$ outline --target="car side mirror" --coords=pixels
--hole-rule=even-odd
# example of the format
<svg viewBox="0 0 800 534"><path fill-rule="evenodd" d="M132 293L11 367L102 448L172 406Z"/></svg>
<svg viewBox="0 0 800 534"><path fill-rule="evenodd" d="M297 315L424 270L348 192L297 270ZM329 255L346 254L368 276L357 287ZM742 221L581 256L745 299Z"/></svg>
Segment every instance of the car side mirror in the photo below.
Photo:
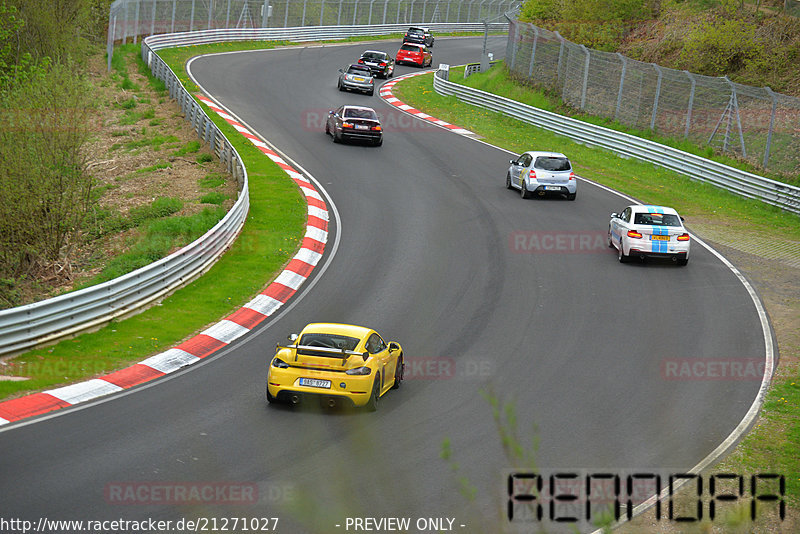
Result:
<svg viewBox="0 0 800 534"><path fill-rule="evenodd" d="M610 217L613 219L614 218L618 218L618 214L616 213L612 213Z"/></svg>
<svg viewBox="0 0 800 534"><path fill-rule="evenodd" d="M295 342L298 338L299 337L298 334L294 333L292 333L288 336L288 340L291 342Z"/></svg>
<svg viewBox="0 0 800 534"><path fill-rule="evenodd" d="M329 112L329 115L333 115L334 113L333 109L332 111L331 109Z"/></svg>
<svg viewBox="0 0 800 534"><path fill-rule="evenodd" d="M339 74L340 73L343 73L344 72L343 69L339 68L341 69L338 69Z"/></svg>
<svg viewBox="0 0 800 534"><path fill-rule="evenodd" d="M398 343L394 342L390 342L388 346L388 348L389 352L393 352L401 349Z"/></svg>
<svg viewBox="0 0 800 534"><path fill-rule="evenodd" d="M680 219L682 223L686 221L685 220L683 216L679 216Z"/></svg>

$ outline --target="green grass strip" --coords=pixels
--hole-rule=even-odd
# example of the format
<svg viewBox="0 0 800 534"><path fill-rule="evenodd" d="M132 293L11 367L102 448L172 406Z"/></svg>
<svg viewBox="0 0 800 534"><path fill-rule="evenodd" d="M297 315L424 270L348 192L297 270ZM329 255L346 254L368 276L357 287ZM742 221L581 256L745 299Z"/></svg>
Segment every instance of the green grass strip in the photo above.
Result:
<svg viewBox="0 0 800 534"><path fill-rule="evenodd" d="M578 175L613 188L644 202L672 206L685 216L708 218L739 225L746 223L749 227L771 232L780 232L783 237L800 240L800 217L759 201L743 198L711 185L691 180L687 177L651 164L632 159L625 159L603 149L586 147L567 138L506 116L464 103L453 96L441 96L432 89L432 74L405 79L394 86L393 94L405 103L441 119L479 134L488 142L516 153L532 150L556 150L564 153L570 158ZM523 88L503 75L504 67L496 66L487 72L473 75L466 79L474 87L536 106L545 101L545 96L528 88ZM463 80L463 68L451 68L450 79L456 82ZM498 169L498 183L503 182L505 169Z"/></svg>

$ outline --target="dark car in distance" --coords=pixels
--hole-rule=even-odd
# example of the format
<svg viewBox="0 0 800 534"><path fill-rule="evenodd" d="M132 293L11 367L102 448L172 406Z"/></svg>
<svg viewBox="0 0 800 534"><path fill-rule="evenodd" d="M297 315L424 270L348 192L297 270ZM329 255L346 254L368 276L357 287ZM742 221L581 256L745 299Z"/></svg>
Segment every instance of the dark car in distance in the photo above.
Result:
<svg viewBox="0 0 800 534"><path fill-rule="evenodd" d="M378 147L383 144L383 133L380 121L375 110L369 107L349 105L344 105L329 111L326 122L325 133L332 136L332 141L336 143L346 140L356 140L368 142Z"/></svg>
<svg viewBox="0 0 800 534"><path fill-rule="evenodd" d="M395 61L388 53L382 51L366 50L361 56L358 61L358 64L366 66L371 70L373 76L379 76L385 79L392 76L394 71Z"/></svg>
<svg viewBox="0 0 800 534"><path fill-rule="evenodd" d="M429 47L433 47L434 43L434 39L428 27L411 26L405 33L403 39L403 43L410 43L423 44Z"/></svg>

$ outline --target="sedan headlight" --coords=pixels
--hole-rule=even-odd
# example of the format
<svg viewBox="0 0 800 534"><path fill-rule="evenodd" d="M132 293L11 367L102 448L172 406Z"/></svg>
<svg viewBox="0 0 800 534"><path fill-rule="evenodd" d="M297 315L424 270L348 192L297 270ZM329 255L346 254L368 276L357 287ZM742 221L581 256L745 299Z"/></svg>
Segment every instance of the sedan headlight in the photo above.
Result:
<svg viewBox="0 0 800 534"><path fill-rule="evenodd" d="M274 357L271 364L274 367L284 369L290 367L287 363L280 359L276 357Z"/></svg>
<svg viewBox="0 0 800 534"><path fill-rule="evenodd" d="M367 367L357 367L359 368L355 368L347 370L346 373L348 375L352 375L365 376L370 374L371 373L371 369Z"/></svg>

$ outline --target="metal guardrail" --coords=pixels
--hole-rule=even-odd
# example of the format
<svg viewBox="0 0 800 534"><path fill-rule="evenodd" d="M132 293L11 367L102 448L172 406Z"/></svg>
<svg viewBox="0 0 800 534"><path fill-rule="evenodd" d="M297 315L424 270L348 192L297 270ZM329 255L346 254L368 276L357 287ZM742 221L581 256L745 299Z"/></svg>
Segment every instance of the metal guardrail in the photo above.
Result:
<svg viewBox="0 0 800 534"><path fill-rule="evenodd" d="M166 83L171 97L175 98L201 138L205 140L237 180L240 193L236 202L224 218L200 238L165 258L116 279L78 291L35 303L0 311L0 354L12 354L80 332L99 327L115 319L131 314L179 289L209 269L235 239L244 223L249 207L249 194L247 184L247 173L236 151L193 98L182 86L177 77L157 55L148 53L146 59L154 74ZM143 56L147 48L143 45Z"/></svg>
<svg viewBox="0 0 800 534"><path fill-rule="evenodd" d="M156 51L164 48L247 40L252 41L284 40L298 42L342 39L358 36L374 36L401 33L408 28L410 24L387 24L383 25L320 26L288 28L271 28L217 29L156 35L145 38L144 42L151 50ZM425 25L435 32L484 32L487 26L482 23L433 23ZM508 28L507 22L489 24L490 31L502 31Z"/></svg>
<svg viewBox="0 0 800 534"><path fill-rule="evenodd" d="M506 98L449 81L438 70L434 76L434 88L437 93L448 96L455 96L466 103L504 114L519 120L570 138L585 145L602 147L624 156L650 162L685 175L693 179L709 183L739 195L764 202L800 215L800 188L763 177L641 138L546 111Z"/></svg>

